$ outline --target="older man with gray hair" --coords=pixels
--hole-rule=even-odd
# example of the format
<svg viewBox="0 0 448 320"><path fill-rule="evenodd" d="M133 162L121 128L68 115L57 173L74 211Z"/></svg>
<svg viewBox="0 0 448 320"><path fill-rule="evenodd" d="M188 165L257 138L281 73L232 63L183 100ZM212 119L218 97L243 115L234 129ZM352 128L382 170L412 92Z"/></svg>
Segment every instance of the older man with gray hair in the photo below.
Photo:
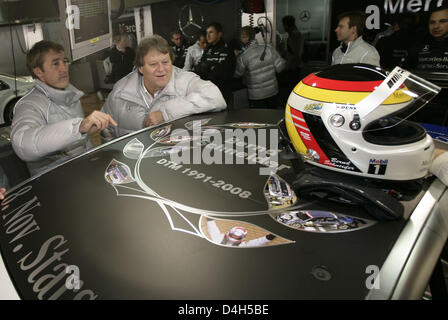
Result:
<svg viewBox="0 0 448 320"><path fill-rule="evenodd" d="M112 116L118 122L118 127L110 127L102 132L103 142L133 131L185 116L210 111L219 111L226 108L226 103L220 91L212 82L203 80L195 74L173 66L174 55L172 49L166 40L160 36L154 35L144 39L139 43L136 54L136 70L132 72L115 84L114 88L103 106L102 111Z"/></svg>

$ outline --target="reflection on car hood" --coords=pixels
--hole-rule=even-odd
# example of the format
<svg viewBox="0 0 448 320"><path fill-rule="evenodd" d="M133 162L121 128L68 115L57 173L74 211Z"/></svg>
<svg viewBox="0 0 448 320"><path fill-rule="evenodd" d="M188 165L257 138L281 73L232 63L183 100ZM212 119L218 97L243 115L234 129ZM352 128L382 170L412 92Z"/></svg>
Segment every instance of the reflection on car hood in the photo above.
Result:
<svg viewBox="0 0 448 320"><path fill-rule="evenodd" d="M30 76L17 76L16 78L17 82L25 84L34 84L34 79ZM0 80L2 80L8 83L14 83L14 76L2 73L0 73Z"/></svg>

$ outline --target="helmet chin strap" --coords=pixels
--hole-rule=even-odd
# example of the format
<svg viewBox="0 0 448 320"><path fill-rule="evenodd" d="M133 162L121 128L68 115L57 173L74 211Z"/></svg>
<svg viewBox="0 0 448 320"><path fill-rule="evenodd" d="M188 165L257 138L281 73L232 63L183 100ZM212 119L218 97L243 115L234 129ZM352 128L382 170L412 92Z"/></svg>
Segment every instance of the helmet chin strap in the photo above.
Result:
<svg viewBox="0 0 448 320"><path fill-rule="evenodd" d="M379 106L400 87L409 76L411 73L399 67L395 67L385 80L373 91L366 97L354 105L355 108L361 119L362 120Z"/></svg>

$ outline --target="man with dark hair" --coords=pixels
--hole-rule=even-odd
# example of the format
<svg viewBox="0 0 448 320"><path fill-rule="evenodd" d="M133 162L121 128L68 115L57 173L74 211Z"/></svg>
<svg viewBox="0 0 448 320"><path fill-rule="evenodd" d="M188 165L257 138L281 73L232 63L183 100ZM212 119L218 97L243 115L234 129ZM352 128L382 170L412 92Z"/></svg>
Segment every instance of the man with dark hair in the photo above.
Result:
<svg viewBox="0 0 448 320"><path fill-rule="evenodd" d="M196 73L203 79L212 81L221 91L228 105L231 105L232 99L232 81L236 62L234 53L228 44L226 44L222 38L223 34L222 25L216 22L212 22L206 27L207 39L207 46L196 69Z"/></svg>
<svg viewBox="0 0 448 320"><path fill-rule="evenodd" d="M428 29L429 35L425 40L414 47L410 51L409 55L405 63L405 67L409 68L429 71L444 72L448 72L448 5L443 5L432 10L428 23Z"/></svg>
<svg viewBox="0 0 448 320"><path fill-rule="evenodd" d="M109 95L102 109L106 113L112 116L118 123L118 127L110 127L102 132L103 141L107 141L133 131L185 116L210 111L219 111L226 108L225 102L218 88L212 82L202 80L195 74L173 66L174 55L171 47L165 39L158 35L154 35L141 40L137 48L136 57L136 65L137 69L116 83L113 90Z"/></svg>
<svg viewBox="0 0 448 320"><path fill-rule="evenodd" d="M364 63L379 66L380 64L380 57L376 49L362 39L362 35L365 25L365 18L363 13L358 11L351 11L339 15L338 20L339 20L337 28L335 30L337 38L341 43L339 47L334 50L332 57L332 64Z"/></svg>
<svg viewBox="0 0 448 320"><path fill-rule="evenodd" d="M184 39L181 32L179 31L173 31L170 35L170 39L173 45L174 46L172 46L175 58L174 59L173 65L179 68L183 68L184 66L187 53L188 46L184 43Z"/></svg>
<svg viewBox="0 0 448 320"><path fill-rule="evenodd" d="M12 146L17 155L23 160L27 162L31 175L35 174L49 167L62 162L73 156L79 155L93 146L87 134L100 131L111 125L116 125L115 121L109 116L99 111L94 111L85 119L80 100L84 94L69 83L69 76L68 61L65 56L64 49L61 45L50 41L43 40L36 43L27 54L27 68L35 80L35 86L29 93L17 102L14 112L11 135Z"/></svg>

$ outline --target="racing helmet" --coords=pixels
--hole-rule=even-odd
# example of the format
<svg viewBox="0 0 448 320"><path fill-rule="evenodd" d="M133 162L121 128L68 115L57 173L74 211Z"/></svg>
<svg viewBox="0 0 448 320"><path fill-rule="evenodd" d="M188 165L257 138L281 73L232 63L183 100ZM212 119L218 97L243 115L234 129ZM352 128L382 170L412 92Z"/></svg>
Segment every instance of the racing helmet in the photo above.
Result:
<svg viewBox="0 0 448 320"><path fill-rule="evenodd" d="M422 178L426 175L432 161L434 146L432 139L420 125L406 119L428 103L441 89L437 86L398 67L389 73L381 68L366 64L338 64L307 76L295 87L288 98L285 114L285 122L289 138L296 151L302 154L307 162L320 167L344 173L383 180L410 180Z"/></svg>
<svg viewBox="0 0 448 320"><path fill-rule="evenodd" d="M247 234L247 230L245 228L241 227L233 227L226 235L227 244L228 243L232 245L232 246L236 246L240 244L244 239Z"/></svg>

